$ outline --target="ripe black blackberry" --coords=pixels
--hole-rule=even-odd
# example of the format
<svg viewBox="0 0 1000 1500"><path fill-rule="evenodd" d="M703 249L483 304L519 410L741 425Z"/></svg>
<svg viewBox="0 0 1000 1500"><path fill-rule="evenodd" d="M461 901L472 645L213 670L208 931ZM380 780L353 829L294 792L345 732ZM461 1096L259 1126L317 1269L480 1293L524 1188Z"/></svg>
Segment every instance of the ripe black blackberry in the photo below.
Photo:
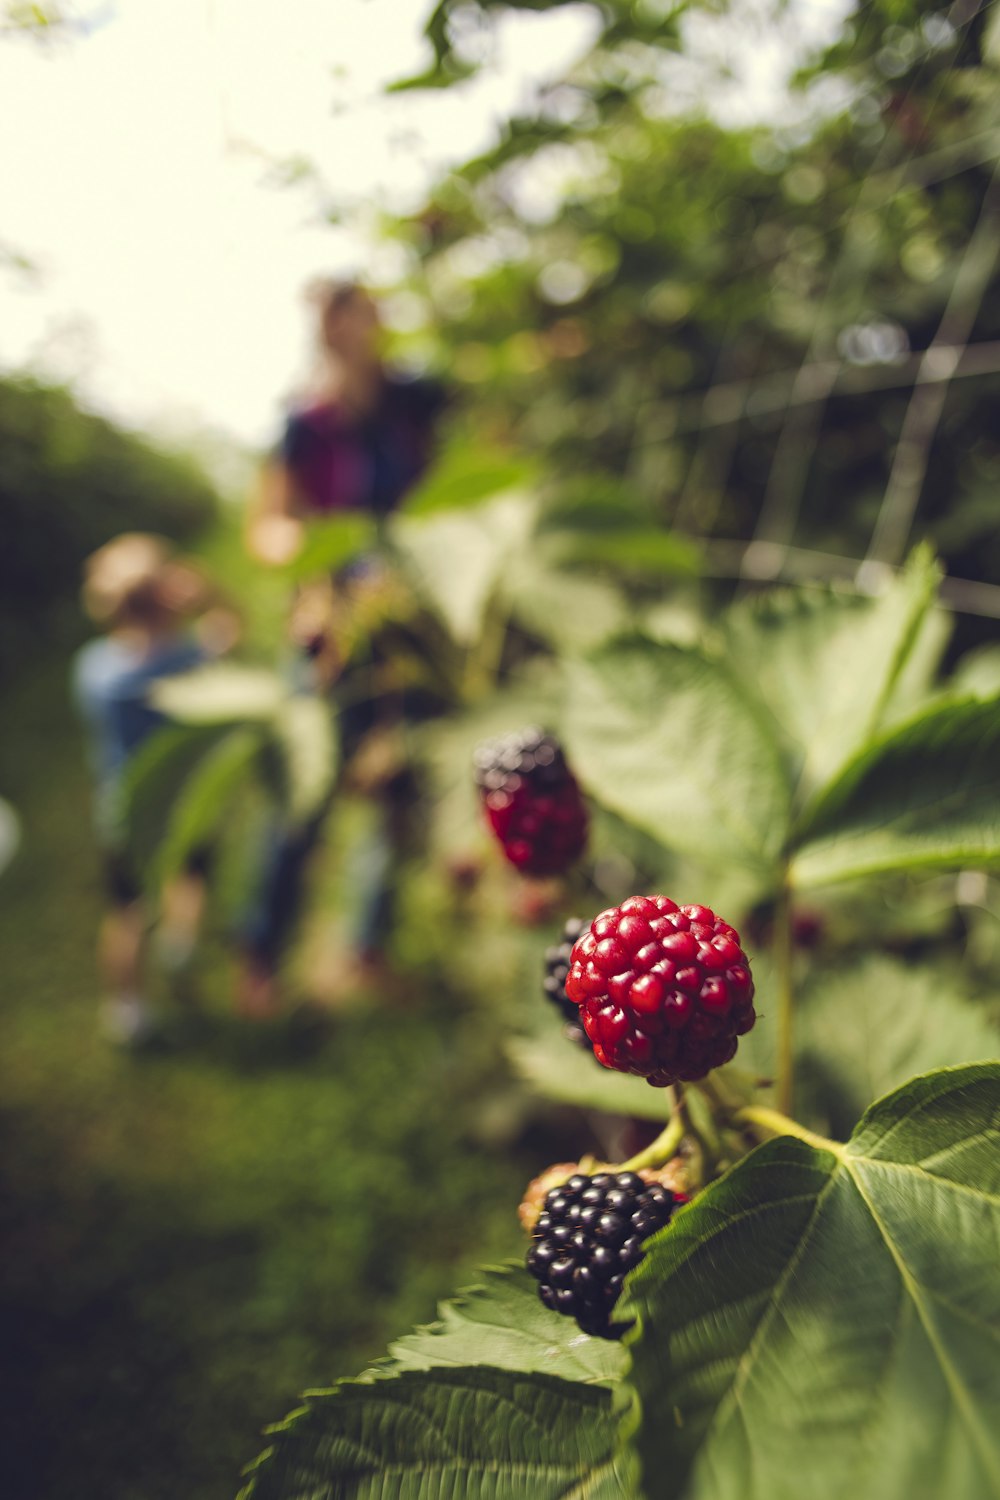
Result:
<svg viewBox="0 0 1000 1500"><path fill-rule="evenodd" d="M562 875L582 852L586 844L588 819L582 795L557 739L539 728L532 725L480 744L474 754L474 774L486 817L508 860L527 876Z"/></svg>
<svg viewBox="0 0 1000 1500"><path fill-rule="evenodd" d="M578 1008L566 995L565 984L569 969L573 946L588 924L582 919L573 917L566 921L560 943L547 949L545 955L545 976L543 984L543 992L547 1000L557 1008L565 1024L564 1029L567 1038L589 1049L590 1044L581 1023Z"/></svg>
<svg viewBox="0 0 1000 1500"><path fill-rule="evenodd" d="M574 1318L585 1333L610 1339L620 1338L627 1325L610 1321L626 1275L643 1257L645 1240L668 1223L676 1207L686 1200L659 1183L649 1184L636 1173L627 1171L589 1176L578 1173L546 1194L541 1214L535 1223L526 1267L539 1283L539 1296L546 1307Z"/></svg>

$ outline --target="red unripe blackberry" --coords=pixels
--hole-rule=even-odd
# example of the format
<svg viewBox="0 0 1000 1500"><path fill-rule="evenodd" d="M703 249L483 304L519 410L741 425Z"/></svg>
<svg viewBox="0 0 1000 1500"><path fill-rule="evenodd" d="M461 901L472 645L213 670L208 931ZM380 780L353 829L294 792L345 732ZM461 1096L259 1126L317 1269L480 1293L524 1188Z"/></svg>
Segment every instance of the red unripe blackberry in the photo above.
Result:
<svg viewBox="0 0 1000 1500"><path fill-rule="evenodd" d="M573 946L587 925L582 919L573 917L566 921L560 943L547 949L545 956L545 976L543 984L543 992L547 1000L557 1008L565 1024L565 1033L569 1039L589 1049L590 1044L581 1024L578 1008L566 995L565 982L568 974Z"/></svg>
<svg viewBox="0 0 1000 1500"><path fill-rule="evenodd" d="M480 744L474 755L475 780L487 819L507 858L523 874L535 876L563 874L583 851L587 840L588 817L583 797L556 738L532 726Z"/></svg>
<svg viewBox="0 0 1000 1500"><path fill-rule="evenodd" d="M644 1241L668 1223L676 1207L686 1200L661 1184L647 1184L635 1173L626 1171L589 1176L578 1173L546 1194L542 1211L535 1223L526 1265L538 1282L541 1301L552 1310L575 1317L583 1332L610 1339L620 1338L627 1325L610 1322L626 1274L642 1259Z"/></svg>
<svg viewBox="0 0 1000 1500"><path fill-rule="evenodd" d="M565 992L576 1006L597 1060L606 1067L643 1076L654 1086L699 1079L734 1056L738 1037L751 1029L756 1019L753 1003L754 988L748 960L742 950L738 933L703 905L679 905L665 896L632 896L619 907L600 912L574 945Z"/></svg>

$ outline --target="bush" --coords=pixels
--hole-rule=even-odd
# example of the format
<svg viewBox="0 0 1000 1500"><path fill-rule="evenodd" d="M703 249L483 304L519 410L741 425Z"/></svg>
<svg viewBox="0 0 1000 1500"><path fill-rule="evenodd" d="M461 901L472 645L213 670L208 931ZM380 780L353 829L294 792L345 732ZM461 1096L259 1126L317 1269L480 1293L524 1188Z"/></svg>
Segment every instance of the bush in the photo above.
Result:
<svg viewBox="0 0 1000 1500"><path fill-rule="evenodd" d="M213 515L217 498L207 479L183 456L166 453L101 417L82 410L68 390L19 377L0 380L0 532L5 540L0 554L0 675L7 675L37 632L50 633L58 606L77 590L82 561L90 552L123 530L151 530L182 541L194 536Z"/></svg>

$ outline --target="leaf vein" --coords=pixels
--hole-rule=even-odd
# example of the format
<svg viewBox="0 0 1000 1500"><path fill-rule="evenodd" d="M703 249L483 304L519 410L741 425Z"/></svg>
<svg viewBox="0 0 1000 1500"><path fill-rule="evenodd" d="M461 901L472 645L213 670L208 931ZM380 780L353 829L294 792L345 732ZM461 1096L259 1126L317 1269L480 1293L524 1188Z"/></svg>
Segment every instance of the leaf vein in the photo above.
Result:
<svg viewBox="0 0 1000 1500"><path fill-rule="evenodd" d="M775 1284L770 1305L764 1314L739 1362L731 1388L720 1404L720 1411L729 1401L739 1405L743 1390L749 1379L768 1329L780 1310L782 1297L802 1257L821 1216L824 1202L837 1179L837 1172L834 1168L820 1193L815 1196L815 1205L808 1223L796 1247Z"/></svg>
<svg viewBox="0 0 1000 1500"><path fill-rule="evenodd" d="M1000 1457L992 1449L988 1439L982 1430L968 1390L961 1379L940 1339L921 1292L931 1290L922 1286L910 1269L867 1193L858 1174L853 1171L849 1160L846 1165L857 1190L881 1236L898 1270L904 1285L913 1303L928 1341L938 1360L957 1412L961 1417L986 1468L992 1473L998 1494L1000 1492Z"/></svg>
<svg viewBox="0 0 1000 1500"><path fill-rule="evenodd" d="M1000 1193L992 1193L926 1170L924 1162L918 1163L906 1163L884 1160L880 1158L856 1157L855 1160L869 1162L873 1168L912 1173L931 1182L935 1185L989 1204L1000 1206ZM928 1161L936 1160L945 1153L938 1153ZM986 1138L997 1133L989 1132Z"/></svg>

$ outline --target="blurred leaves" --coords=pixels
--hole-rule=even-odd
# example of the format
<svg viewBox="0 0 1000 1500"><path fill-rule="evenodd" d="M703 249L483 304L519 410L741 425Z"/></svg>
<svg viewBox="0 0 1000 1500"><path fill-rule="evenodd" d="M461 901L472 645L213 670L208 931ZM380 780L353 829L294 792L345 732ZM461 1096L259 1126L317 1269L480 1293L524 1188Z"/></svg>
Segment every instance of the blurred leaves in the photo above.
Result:
<svg viewBox="0 0 1000 1500"><path fill-rule="evenodd" d="M882 595L876 598L822 589L772 591L735 606L726 616L726 658L769 706L781 734L794 750L801 796L827 782L877 731L897 682L911 656L938 584L938 571L929 555L922 550Z"/></svg>
<svg viewBox="0 0 1000 1500"><path fill-rule="evenodd" d="M285 804L288 815L294 824L305 823L321 811L332 788L338 767L338 741L330 708L323 700L312 696L293 696L287 699L273 721L273 733L278 748L285 789Z"/></svg>
<svg viewBox="0 0 1000 1500"><path fill-rule="evenodd" d="M302 549L284 569L293 580L309 580L320 574L336 572L362 554L371 550L377 539L377 524L371 516L358 512L347 512L310 522Z"/></svg>
<svg viewBox="0 0 1000 1500"><path fill-rule="evenodd" d="M825 1131L845 1137L867 1107L876 1099L915 1076L944 1066L994 1059L1000 1049L1000 1033L988 1018L985 1006L976 1004L963 992L961 980L951 966L918 965L882 954L871 954L818 975L803 994L797 1025L797 1071L806 1118L820 1118Z"/></svg>
<svg viewBox="0 0 1000 1500"><path fill-rule="evenodd" d="M790 866L792 883L803 888L897 870L964 868L995 864L1000 858L1000 701L947 703L934 707L857 755L810 809L796 832L797 851Z"/></svg>
<svg viewBox="0 0 1000 1500"><path fill-rule="evenodd" d="M247 719L266 720L273 717L288 695L287 687L273 671L229 662L211 664L191 672L155 682L150 689L150 700L156 708L177 722L189 724L220 724Z"/></svg>
<svg viewBox="0 0 1000 1500"><path fill-rule="evenodd" d="M259 726L245 726L230 731L214 741L200 758L184 781L166 814L164 836L158 844L149 881L155 888L181 871L189 858L210 843L218 833L261 748L263 736ZM132 790L135 799L138 784L133 781Z"/></svg>
<svg viewBox="0 0 1000 1500"><path fill-rule="evenodd" d="M502 591L510 568L526 545L534 523L534 503L529 495L503 494L462 512L443 511L424 518L401 516L392 523L391 538L420 595L443 620L457 643L468 648L479 638L488 606L496 595Z"/></svg>
<svg viewBox="0 0 1000 1500"><path fill-rule="evenodd" d="M580 1108L663 1122L667 1115L667 1103L661 1091L649 1088L643 1078L607 1070L596 1062L591 1051L569 1040L561 1027L540 1020L528 1034L510 1036L505 1049L520 1077L544 1097ZM539 1009L546 1003L539 998Z"/></svg>
<svg viewBox="0 0 1000 1500"><path fill-rule="evenodd" d="M424 515L438 511L464 508L507 491L522 491L537 479L537 466L524 455L495 447L479 436L473 435L450 443L439 456L427 474L405 498L403 508L406 515Z"/></svg>
<svg viewBox="0 0 1000 1500"><path fill-rule="evenodd" d="M951 18L887 1L865 9L864 25L845 24L834 43L810 43L776 6L760 11L604 0L591 49L504 124L496 145L443 177L398 232L420 259L410 284L426 303L440 362L463 385L466 410L488 430L502 430L560 474L633 484L657 511L654 524L694 536L751 539L766 507L772 534L817 554L861 558L867 551L899 430L900 404L938 323L983 203L996 153L996 92L983 53L993 32L983 11ZM987 359L979 376L952 383L928 464L915 523L958 575L992 581L1000 574L1000 547L987 522L999 455L991 415L995 393ZM558 3L440 0L425 23L434 61L425 82L445 83L478 67L500 19ZM712 120L740 90L727 68L731 55L759 48L762 25L780 31L799 79L775 107L773 123L727 129ZM1000 289L990 286L968 335L971 349L996 338ZM609 547L634 567L641 549L620 541Z"/></svg>
<svg viewBox="0 0 1000 1500"><path fill-rule="evenodd" d="M36 648L42 623L77 593L84 558L121 531L147 530L179 540L190 539L210 522L218 500L212 487L196 465L178 454L166 452L81 407L67 390L27 378L0 378L0 523L5 541L0 556L0 672L15 671Z"/></svg>
<svg viewBox="0 0 1000 1500"><path fill-rule="evenodd" d="M152 891L182 867L187 857L215 838L233 801L254 780L279 801L284 819L298 827L321 812L333 787L339 764L339 741L330 705L315 696L292 694L277 673L223 661L153 684L150 701L172 721L149 738L130 763L125 778L122 813L131 849Z"/></svg>

